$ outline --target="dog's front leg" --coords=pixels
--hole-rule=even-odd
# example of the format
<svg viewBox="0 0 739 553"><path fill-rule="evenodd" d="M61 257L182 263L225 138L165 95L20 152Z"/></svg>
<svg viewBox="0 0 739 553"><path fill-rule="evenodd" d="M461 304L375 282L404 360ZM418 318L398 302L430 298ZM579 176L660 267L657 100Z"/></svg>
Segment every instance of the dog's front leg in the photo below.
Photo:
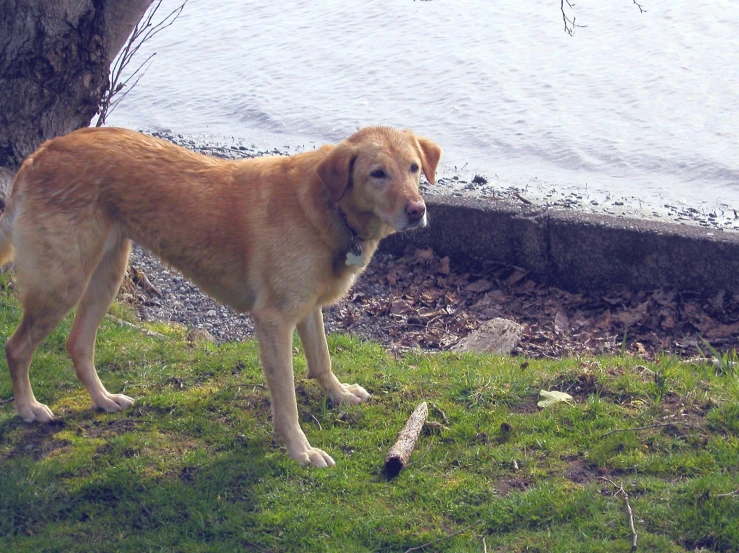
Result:
<svg viewBox="0 0 739 553"><path fill-rule="evenodd" d="M310 445L299 424L292 363L292 339L293 325L285 321L278 312L253 314L257 338L259 343L262 365L271 395L272 410L275 429L284 441L290 457L303 465L311 465L319 467L335 466L335 462L327 453Z"/></svg>
<svg viewBox="0 0 739 553"><path fill-rule="evenodd" d="M331 363L326 339L322 314L320 307L317 307L303 320L297 324L297 330L304 347L308 368L308 378L316 379L329 396L332 402L337 404L344 403L358 404L370 398L370 394L361 386L357 384L342 384L331 371Z"/></svg>

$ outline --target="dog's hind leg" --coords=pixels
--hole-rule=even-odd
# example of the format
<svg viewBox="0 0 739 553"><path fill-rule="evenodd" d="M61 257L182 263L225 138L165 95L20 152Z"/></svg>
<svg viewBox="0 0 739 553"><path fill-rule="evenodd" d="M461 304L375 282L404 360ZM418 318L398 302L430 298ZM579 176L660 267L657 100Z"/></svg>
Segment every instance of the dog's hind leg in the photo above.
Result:
<svg viewBox="0 0 739 553"><path fill-rule="evenodd" d="M363 402L370 398L370 394L361 386L357 384L344 384L339 381L331 370L331 363L326 339L322 314L320 307L316 307L296 326L304 349L308 367L308 378L316 379L335 404L345 403L356 404Z"/></svg>
<svg viewBox="0 0 739 553"><path fill-rule="evenodd" d="M125 238L119 238L116 242L106 250L91 277L79 304L73 324L66 343L67 349L73 361L78 378L86 388L96 408L109 412L116 412L131 406L135 401L126 395L109 393L99 379L94 363L95 340L98 328L108 310L118 291L125 272L130 250L130 241Z"/></svg>
<svg viewBox="0 0 739 553"><path fill-rule="evenodd" d="M20 324L5 346L8 366L13 386L15 406L20 417L27 422L50 422L53 418L53 413L47 406L37 401L33 393L29 377L29 370L32 358L38 346L56 327L79 299L84 288L84 281L67 278L69 274L62 272L45 272L32 276L19 271L18 280L23 288L21 301L24 313Z"/></svg>

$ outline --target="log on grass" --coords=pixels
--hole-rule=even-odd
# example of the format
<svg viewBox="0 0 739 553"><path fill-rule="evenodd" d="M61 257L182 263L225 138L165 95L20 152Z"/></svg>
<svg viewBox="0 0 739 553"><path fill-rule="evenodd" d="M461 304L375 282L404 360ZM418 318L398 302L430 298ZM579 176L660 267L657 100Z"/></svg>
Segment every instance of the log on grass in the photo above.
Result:
<svg viewBox="0 0 739 553"><path fill-rule="evenodd" d="M427 403L423 402L416 408L407 421L396 442L390 449L385 460L385 471L391 477L395 476L407 465L418 438L426 420L428 412Z"/></svg>

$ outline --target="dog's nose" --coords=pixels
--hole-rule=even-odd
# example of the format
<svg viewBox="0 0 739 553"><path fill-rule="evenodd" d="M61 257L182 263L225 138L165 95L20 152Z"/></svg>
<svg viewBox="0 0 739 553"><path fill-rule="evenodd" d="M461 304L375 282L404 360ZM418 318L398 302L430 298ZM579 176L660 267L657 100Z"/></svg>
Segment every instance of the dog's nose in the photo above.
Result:
<svg viewBox="0 0 739 553"><path fill-rule="evenodd" d="M406 213L410 221L417 222L424 218L426 211L425 203L421 200L415 200L409 202L406 207Z"/></svg>

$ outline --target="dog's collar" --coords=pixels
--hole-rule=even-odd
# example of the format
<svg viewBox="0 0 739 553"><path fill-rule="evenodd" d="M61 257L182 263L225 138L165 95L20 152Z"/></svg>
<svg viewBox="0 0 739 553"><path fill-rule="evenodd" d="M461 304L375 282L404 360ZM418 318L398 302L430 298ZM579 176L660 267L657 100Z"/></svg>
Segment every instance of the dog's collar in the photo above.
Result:
<svg viewBox="0 0 739 553"><path fill-rule="evenodd" d="M348 250L345 257L345 264L348 266L364 267L366 264L366 259L362 247L362 240L358 233L353 228L349 222L345 212L339 207L338 210L341 217L350 234L350 241Z"/></svg>

